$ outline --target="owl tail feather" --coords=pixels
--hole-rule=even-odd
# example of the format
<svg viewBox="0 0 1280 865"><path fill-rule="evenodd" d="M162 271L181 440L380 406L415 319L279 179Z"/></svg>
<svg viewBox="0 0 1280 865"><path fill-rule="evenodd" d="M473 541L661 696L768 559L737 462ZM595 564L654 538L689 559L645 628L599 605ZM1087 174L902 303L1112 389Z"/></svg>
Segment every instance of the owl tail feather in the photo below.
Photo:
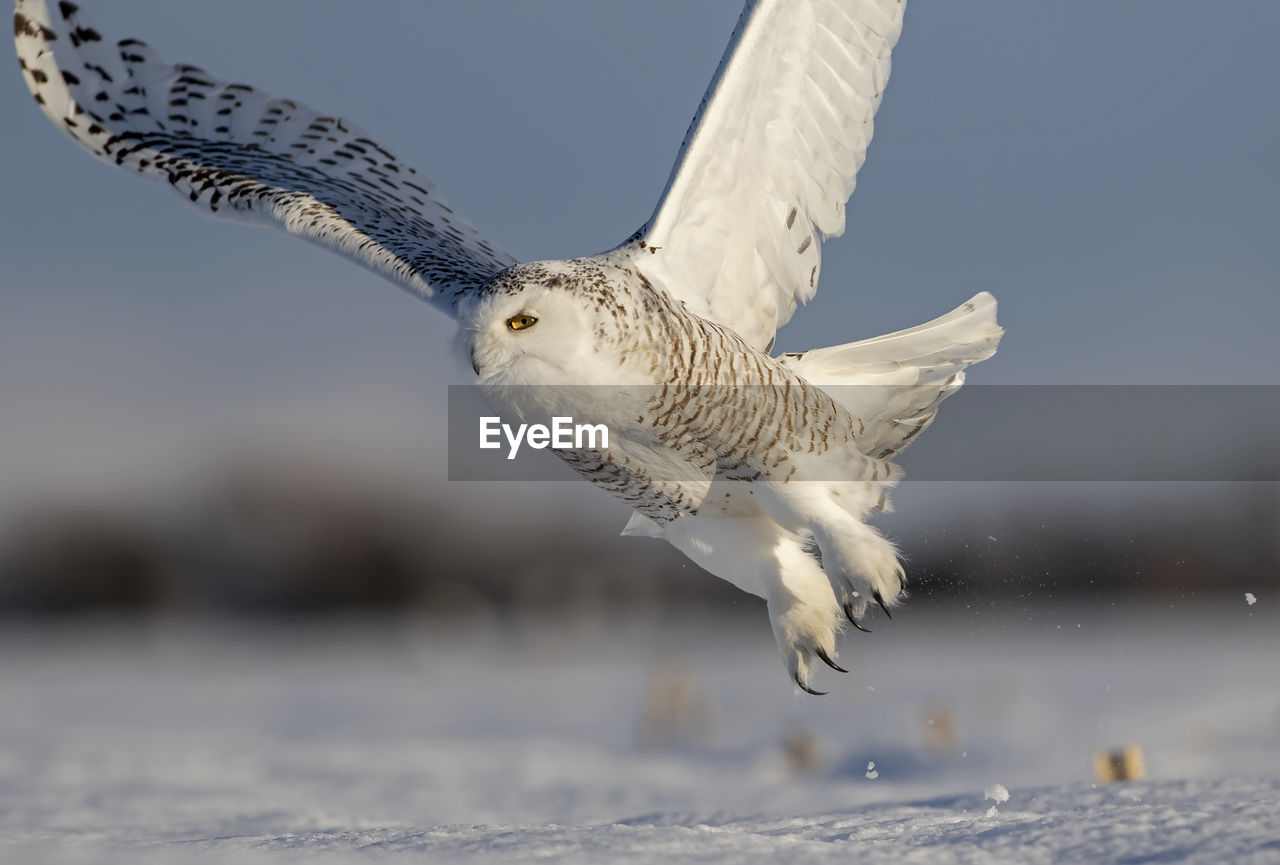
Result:
<svg viewBox="0 0 1280 865"><path fill-rule="evenodd" d="M925 324L866 340L779 357L779 361L824 390L865 424L859 440L860 451L884 459L898 452L932 421L940 402L964 384L964 369L993 355L1004 331L996 322L997 301L989 292L981 292L954 310Z"/></svg>

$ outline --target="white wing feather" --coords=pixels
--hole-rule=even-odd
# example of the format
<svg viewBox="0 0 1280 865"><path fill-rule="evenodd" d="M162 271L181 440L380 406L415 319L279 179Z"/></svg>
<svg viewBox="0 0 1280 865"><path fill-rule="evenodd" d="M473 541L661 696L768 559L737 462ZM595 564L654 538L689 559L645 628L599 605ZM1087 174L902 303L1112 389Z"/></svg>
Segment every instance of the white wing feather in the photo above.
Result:
<svg viewBox="0 0 1280 865"><path fill-rule="evenodd" d="M659 207L647 225L624 247L644 275L698 312L731 326L754 347L768 350L779 327L816 292L822 239L843 233L844 209L872 137L873 120L890 72L890 54L901 32L904 0L755 0L749 2L689 131Z"/></svg>
<svg viewBox="0 0 1280 865"><path fill-rule="evenodd" d="M292 100L274 98L249 86L219 81L193 65L168 65L138 39L108 43L75 3L16 0L15 41L24 77L35 99L55 125L100 159L172 185L183 197L206 212L276 227L346 256L452 313L460 296L515 262L443 203L432 184L353 123L322 114Z"/></svg>

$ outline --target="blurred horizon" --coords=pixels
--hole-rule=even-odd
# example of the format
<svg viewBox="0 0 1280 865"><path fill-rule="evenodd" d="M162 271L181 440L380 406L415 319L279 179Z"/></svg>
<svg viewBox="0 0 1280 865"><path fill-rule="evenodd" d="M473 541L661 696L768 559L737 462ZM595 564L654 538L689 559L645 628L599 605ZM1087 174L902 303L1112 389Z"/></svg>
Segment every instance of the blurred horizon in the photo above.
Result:
<svg viewBox="0 0 1280 865"><path fill-rule="evenodd" d="M256 455L131 502L51 501L21 511L0 528L0 621L24 616L102 611L226 615L312 616L345 610L561 618L704 609L721 618L755 614L763 621L763 602L703 572L665 542L617 535L625 509L577 510L569 495L551 496L552 508L538 502L579 482L429 484L369 476L279 453ZM908 573L909 604L946 608L1071 602L1108 604L1176 598L1190 603L1246 592L1273 602L1280 572L1275 483L1219 482L906 482L894 496L914 510L914 520L896 525L891 514L874 521L901 548ZM454 494L460 487L476 487L459 507Z"/></svg>

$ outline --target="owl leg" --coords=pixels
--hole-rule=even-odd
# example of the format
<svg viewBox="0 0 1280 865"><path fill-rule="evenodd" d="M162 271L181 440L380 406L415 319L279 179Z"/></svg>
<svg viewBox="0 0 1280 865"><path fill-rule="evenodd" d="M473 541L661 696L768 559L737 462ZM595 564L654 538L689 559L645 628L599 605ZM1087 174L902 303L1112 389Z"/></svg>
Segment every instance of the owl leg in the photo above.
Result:
<svg viewBox="0 0 1280 865"><path fill-rule="evenodd" d="M665 525L665 537L700 566L742 589L766 599L771 623L785 665L793 681L806 693L822 694L810 685L816 663L820 662L841 671L835 662L837 637L843 617L821 566L805 548L805 536L786 531L761 511L752 515L721 517L685 516Z"/></svg>
<svg viewBox="0 0 1280 865"><path fill-rule="evenodd" d="M815 537L822 552L827 576L848 617L857 624L872 599L890 619L890 608L902 597L905 584L905 574L894 545L873 528L851 518L847 523L841 522L833 528L815 528Z"/></svg>
<svg viewBox="0 0 1280 865"><path fill-rule="evenodd" d="M811 531L822 553L822 567L846 617L856 625L873 600L886 614L903 594L905 575L893 544L859 518L872 509L878 491L870 485L800 482L756 484L756 499L767 512L786 527Z"/></svg>
<svg viewBox="0 0 1280 865"><path fill-rule="evenodd" d="M834 662L836 639L841 627L841 614L827 579L820 565L804 548L802 541L794 536L790 536L777 549L777 575L766 598L776 641L790 676L802 690L817 695L824 693L815 691L810 684L817 661L841 672L848 672Z"/></svg>

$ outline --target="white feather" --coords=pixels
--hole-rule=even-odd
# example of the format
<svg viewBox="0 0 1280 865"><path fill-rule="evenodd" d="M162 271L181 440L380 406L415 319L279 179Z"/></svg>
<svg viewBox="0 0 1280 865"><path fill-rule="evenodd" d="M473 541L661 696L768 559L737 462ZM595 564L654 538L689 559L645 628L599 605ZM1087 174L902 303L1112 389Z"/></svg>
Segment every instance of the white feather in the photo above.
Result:
<svg viewBox="0 0 1280 865"><path fill-rule="evenodd" d="M889 76L891 51L901 32L904 0L761 0L749 2L687 136L662 199L652 218L627 247L641 273L700 313L729 325L753 347L766 351L798 305L813 298L819 277L821 241L844 232L846 205L873 134L873 120Z"/></svg>

